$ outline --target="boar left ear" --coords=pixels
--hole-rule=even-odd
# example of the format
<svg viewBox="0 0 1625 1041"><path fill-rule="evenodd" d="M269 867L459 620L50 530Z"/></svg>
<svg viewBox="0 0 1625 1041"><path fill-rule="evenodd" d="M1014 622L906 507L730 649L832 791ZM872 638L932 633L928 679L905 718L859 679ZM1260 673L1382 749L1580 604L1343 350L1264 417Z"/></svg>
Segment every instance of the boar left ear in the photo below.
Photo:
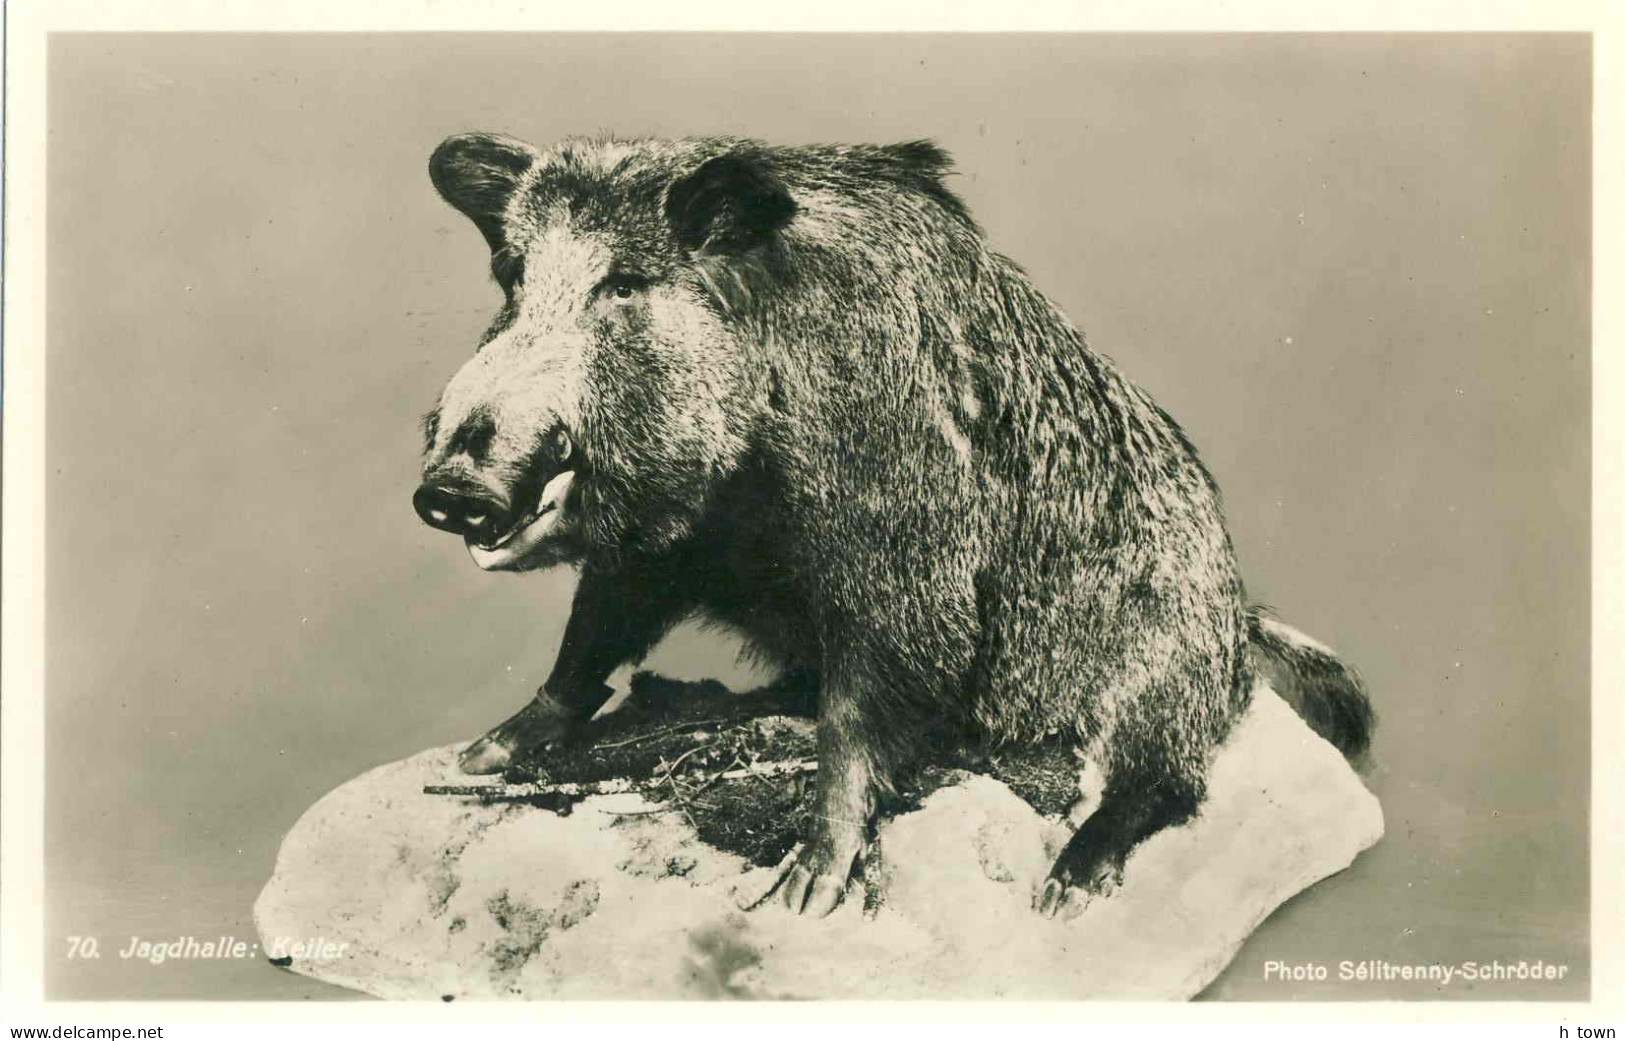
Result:
<svg viewBox="0 0 1625 1041"><path fill-rule="evenodd" d="M503 217L510 198L521 180L539 158L539 153L527 143L500 134L467 133L447 138L432 154L429 165L431 180L441 196L475 223L494 252L503 245Z"/></svg>
<svg viewBox="0 0 1625 1041"><path fill-rule="evenodd" d="M667 193L665 213L679 243L689 249L707 253L741 253L768 241L772 235L787 225L798 210L795 201L762 156L742 151L710 158L693 173L673 183Z"/></svg>

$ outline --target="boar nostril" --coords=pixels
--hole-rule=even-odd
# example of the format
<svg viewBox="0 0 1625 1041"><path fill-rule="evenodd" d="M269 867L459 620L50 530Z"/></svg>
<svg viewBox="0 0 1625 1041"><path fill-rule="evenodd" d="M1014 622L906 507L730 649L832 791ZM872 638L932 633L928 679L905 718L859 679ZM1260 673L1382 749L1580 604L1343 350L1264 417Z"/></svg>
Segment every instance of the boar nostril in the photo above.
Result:
<svg viewBox="0 0 1625 1041"><path fill-rule="evenodd" d="M466 488L430 482L420 487L413 496L414 508L422 520L431 527L478 539L489 537L498 527L493 521L504 513L501 504L486 496Z"/></svg>

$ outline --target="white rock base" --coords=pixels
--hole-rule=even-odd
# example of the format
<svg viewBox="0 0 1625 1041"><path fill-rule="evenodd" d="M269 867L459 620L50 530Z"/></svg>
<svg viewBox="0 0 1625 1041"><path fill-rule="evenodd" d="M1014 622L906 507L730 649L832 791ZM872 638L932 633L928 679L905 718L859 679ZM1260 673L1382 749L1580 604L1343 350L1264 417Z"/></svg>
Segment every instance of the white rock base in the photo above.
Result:
<svg viewBox="0 0 1625 1041"><path fill-rule="evenodd" d="M291 954L293 971L390 999L926 998L1186 999L1214 980L1252 930L1281 902L1345 866L1383 834L1382 810L1334 748L1311 732L1273 692L1262 689L1214 764L1207 804L1197 821L1153 836L1129 860L1124 887L1071 920L1043 920L1030 905L1070 827L1041 817L999 781L970 774L880 827L884 903L866 916L858 887L828 919L799 918L776 906L740 912L734 893L765 890L775 874L699 843L680 814L615 816L649 806L637 795L590 797L564 818L545 810L421 794L425 784L468 783L455 768L457 746L435 749L370 771L323 797L289 832L254 912L265 952Z"/></svg>

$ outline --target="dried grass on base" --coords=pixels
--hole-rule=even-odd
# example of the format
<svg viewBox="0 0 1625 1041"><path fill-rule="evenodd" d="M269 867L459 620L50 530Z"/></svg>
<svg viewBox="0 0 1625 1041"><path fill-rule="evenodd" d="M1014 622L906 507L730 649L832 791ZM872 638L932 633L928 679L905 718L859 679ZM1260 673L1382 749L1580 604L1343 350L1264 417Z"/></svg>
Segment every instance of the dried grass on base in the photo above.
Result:
<svg viewBox="0 0 1625 1041"><path fill-rule="evenodd" d="M630 780L656 806L638 815L681 813L703 842L762 867L778 864L808 830L814 808L817 695L807 677L793 674L758 690L736 694L716 681L684 682L646 672L635 674L623 706L594 720L580 741L569 747L518 758L502 777L505 786L534 786L538 791L514 800L567 814L583 796L549 791L550 785L593 785ZM1060 739L1018 749L984 749L952 754L924 765L903 785L898 803L883 808L882 813L903 811L968 770L1000 779L1045 817L1060 818L1078 798L1079 761Z"/></svg>

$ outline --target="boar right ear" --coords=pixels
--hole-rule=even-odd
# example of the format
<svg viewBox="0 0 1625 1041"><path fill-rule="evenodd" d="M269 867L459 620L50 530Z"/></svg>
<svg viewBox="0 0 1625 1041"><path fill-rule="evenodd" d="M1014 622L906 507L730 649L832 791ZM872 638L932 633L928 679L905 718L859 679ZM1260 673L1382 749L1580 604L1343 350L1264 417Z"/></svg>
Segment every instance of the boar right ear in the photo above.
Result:
<svg viewBox="0 0 1625 1041"><path fill-rule="evenodd" d="M495 252L503 243L503 218L508 202L520 181L540 157L536 149L524 142L502 135L479 133L466 133L447 138L434 152L429 161L430 178L440 195L474 222Z"/></svg>
<svg viewBox="0 0 1625 1041"><path fill-rule="evenodd" d="M693 173L677 181L668 189L665 212L679 243L689 249L706 253L741 253L766 242L793 219L798 207L783 184L760 155L749 152L734 152L709 159Z"/></svg>

